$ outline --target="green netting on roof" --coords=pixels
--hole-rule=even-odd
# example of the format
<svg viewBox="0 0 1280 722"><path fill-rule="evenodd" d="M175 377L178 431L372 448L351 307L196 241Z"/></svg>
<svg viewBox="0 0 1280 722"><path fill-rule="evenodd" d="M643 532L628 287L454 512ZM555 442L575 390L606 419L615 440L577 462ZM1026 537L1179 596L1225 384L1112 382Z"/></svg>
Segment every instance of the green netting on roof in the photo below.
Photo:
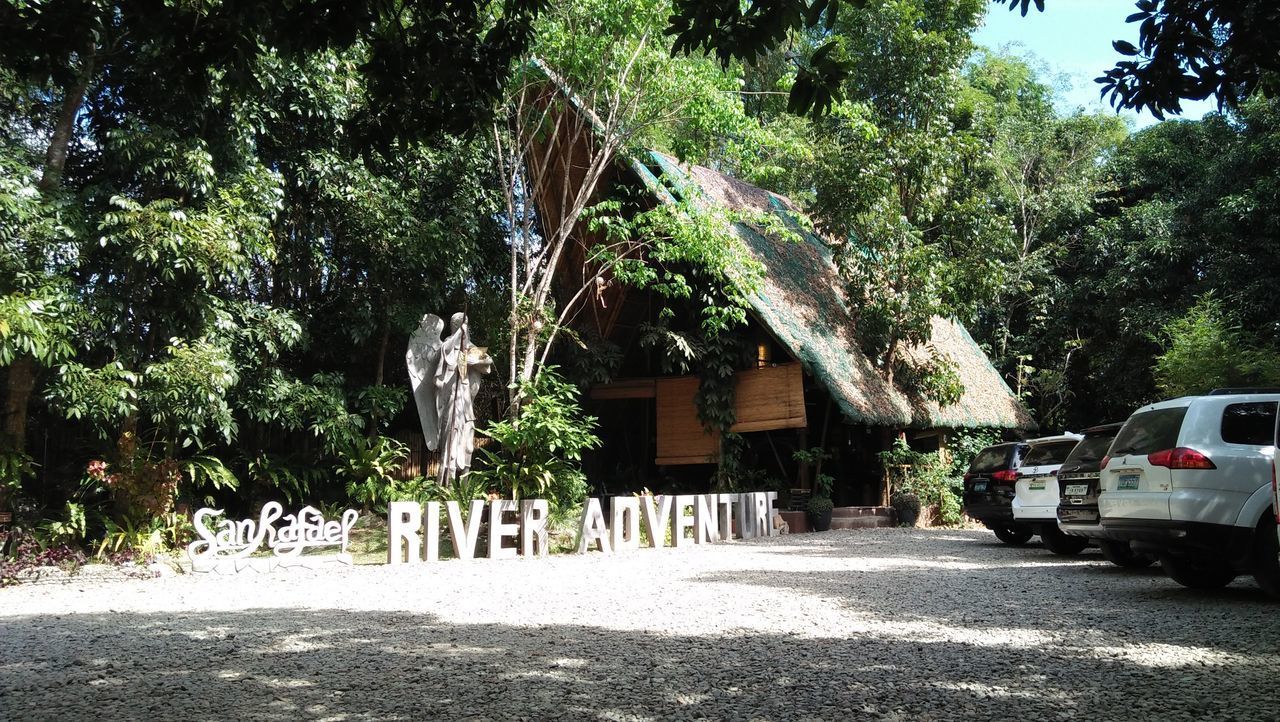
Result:
<svg viewBox="0 0 1280 722"><path fill-rule="evenodd" d="M772 237L738 222L733 229L767 270L764 282L750 300L756 316L828 391L850 421L878 426L955 427L989 426L1022 429L1035 424L967 331L953 320L934 318L932 347L955 362L966 391L959 402L941 409L936 403L913 398L888 383L858 346L855 323L840 288L839 278L828 246L814 234L803 230L801 242ZM798 212L789 200L706 168L681 166L674 158L651 152L654 163L677 184L690 183L704 194L707 200L732 210ZM917 361L926 358L927 349L910 349L907 354ZM640 176L652 189L662 188L648 172Z"/></svg>

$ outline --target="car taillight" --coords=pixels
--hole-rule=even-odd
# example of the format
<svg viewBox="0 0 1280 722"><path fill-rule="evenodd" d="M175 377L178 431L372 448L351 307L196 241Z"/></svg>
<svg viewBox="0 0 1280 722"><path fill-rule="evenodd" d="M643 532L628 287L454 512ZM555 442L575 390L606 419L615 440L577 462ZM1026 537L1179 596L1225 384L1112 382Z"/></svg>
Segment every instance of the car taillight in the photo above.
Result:
<svg viewBox="0 0 1280 722"><path fill-rule="evenodd" d="M971 472L967 472L963 475L963 479L966 483L967 482L974 476Z"/></svg>
<svg viewBox="0 0 1280 722"><path fill-rule="evenodd" d="M1014 483L1019 477L1019 472L1012 470L1003 470L994 472L990 477L995 481L1003 483Z"/></svg>
<svg viewBox="0 0 1280 722"><path fill-rule="evenodd" d="M1159 466L1173 469L1207 470L1216 469L1216 465L1206 456L1200 452L1186 447L1178 447L1148 454L1148 463L1154 466Z"/></svg>
<svg viewBox="0 0 1280 722"><path fill-rule="evenodd" d="M1104 455L1101 460L1099 470L1105 470L1111 459L1111 457Z"/></svg>

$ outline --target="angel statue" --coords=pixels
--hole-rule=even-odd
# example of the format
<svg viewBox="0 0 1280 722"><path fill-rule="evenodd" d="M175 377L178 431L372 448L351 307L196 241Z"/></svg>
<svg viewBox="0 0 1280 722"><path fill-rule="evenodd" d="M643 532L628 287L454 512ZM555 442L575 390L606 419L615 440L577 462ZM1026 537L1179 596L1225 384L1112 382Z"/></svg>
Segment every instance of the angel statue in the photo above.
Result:
<svg viewBox="0 0 1280 722"><path fill-rule="evenodd" d="M475 423L474 403L483 376L490 373L493 365L486 348L471 346L465 313L458 312L451 317L451 334L442 340L443 320L434 314L426 314L411 337L406 357L413 392L428 449L440 452L440 484L445 485L468 471L474 449Z"/></svg>

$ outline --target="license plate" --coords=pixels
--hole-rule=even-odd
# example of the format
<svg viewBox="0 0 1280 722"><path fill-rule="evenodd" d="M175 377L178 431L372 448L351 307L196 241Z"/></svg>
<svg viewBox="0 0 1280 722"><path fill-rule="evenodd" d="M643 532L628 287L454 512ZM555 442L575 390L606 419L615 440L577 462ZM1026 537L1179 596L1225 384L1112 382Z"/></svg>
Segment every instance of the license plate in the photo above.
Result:
<svg viewBox="0 0 1280 722"><path fill-rule="evenodd" d="M1072 484L1066 486L1064 492L1066 496L1084 496L1088 494L1089 487L1088 484Z"/></svg>
<svg viewBox="0 0 1280 722"><path fill-rule="evenodd" d="M987 491L987 481L980 481L974 483L972 487L972 491L977 492L983 492Z"/></svg>
<svg viewBox="0 0 1280 722"><path fill-rule="evenodd" d="M1046 487L1046 481L1042 480L1034 480L1029 482L1028 489L1033 491L1038 490L1044 490Z"/></svg>
<svg viewBox="0 0 1280 722"><path fill-rule="evenodd" d="M1117 490L1136 490L1139 488L1140 476L1139 474L1121 474L1118 478Z"/></svg>

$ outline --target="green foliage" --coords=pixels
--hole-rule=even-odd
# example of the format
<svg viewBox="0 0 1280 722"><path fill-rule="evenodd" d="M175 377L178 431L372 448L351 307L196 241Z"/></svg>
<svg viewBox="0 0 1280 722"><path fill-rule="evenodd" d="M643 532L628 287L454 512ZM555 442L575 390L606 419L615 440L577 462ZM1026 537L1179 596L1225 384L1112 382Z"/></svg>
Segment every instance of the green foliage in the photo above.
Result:
<svg viewBox="0 0 1280 722"><path fill-rule="evenodd" d="M720 437L720 460L712 479L712 486L714 491L727 493L741 491L757 491L763 488L781 491L785 486L762 468L743 459L747 446L744 436L724 430Z"/></svg>
<svg viewBox="0 0 1280 722"><path fill-rule="evenodd" d="M96 556L101 559L113 556L128 555L139 561L150 559L166 550L166 537L163 515L154 518L138 521L127 517L119 520L106 519L106 530L96 552Z"/></svg>
<svg viewBox="0 0 1280 722"><path fill-rule="evenodd" d="M664 324L651 324L646 322L639 326L638 342L642 348L657 350L659 367L664 374L672 374L683 375L689 373L697 361L706 354L703 345L695 335L686 332L674 331Z"/></svg>
<svg viewBox="0 0 1280 722"><path fill-rule="evenodd" d="M191 491L196 494L200 489L222 490L237 490L240 485L239 478L218 457L206 454L199 454L186 459L181 464L182 470L189 482ZM213 504L213 497L209 496L204 498L206 504Z"/></svg>
<svg viewBox="0 0 1280 722"><path fill-rule="evenodd" d="M1280 68L1275 37L1266 30L1280 20L1280 12L1265 0L1183 2L1179 0L1139 0L1125 21L1138 24L1139 42L1115 41L1114 47L1123 58L1097 80L1115 108L1149 109L1157 119L1181 111L1181 100L1216 97L1221 106L1232 107L1255 92L1274 93ZM673 35L673 52L712 54L726 65L735 60L758 63L795 33L825 40L788 53L798 66L797 79L789 94L788 107L792 112L821 115L843 96L845 81L865 49L847 47L829 35L839 18L866 7L868 3L811 0L783 5L767 0L736 2L732 0L676 0L666 33ZM990 0L1026 15L1032 4L1043 13L1046 0ZM1120 4L1115 4L1116 20L1124 14Z"/></svg>
<svg viewBox="0 0 1280 722"><path fill-rule="evenodd" d="M895 364L895 379L904 389L937 403L942 407L957 403L963 398L965 388L960 378L957 365L949 358L941 354L931 344L926 347L930 357L922 363L914 363L899 359Z"/></svg>
<svg viewBox="0 0 1280 722"><path fill-rule="evenodd" d="M989 344L1014 388L1021 392L1046 426L1074 428L1125 418L1134 408L1172 393L1202 389L1214 383L1209 377L1249 377L1253 351L1263 352L1275 346L1269 330L1280 311L1272 290L1279 267L1275 262L1276 204L1267 201L1277 183L1276 102L1258 99L1244 104L1234 117L1210 115L1198 122L1170 121L1142 130L1102 155L1097 186L1086 213L1061 215L1039 236L1045 252L1041 269L1028 278L1033 291L1006 297L1020 299L1011 314L985 318L974 335ZM1163 332L1184 316L1190 321L1182 349L1190 350L1192 341L1216 352L1200 359L1173 349L1173 339ZM1169 371L1189 369L1202 380L1186 377L1164 389L1157 384L1158 357L1171 351ZM1192 308L1209 292L1230 313L1219 322ZM1227 343L1235 346L1227 354L1215 355ZM1000 353L1007 328L1008 354ZM1214 369L1219 358L1227 363Z"/></svg>
<svg viewBox="0 0 1280 722"><path fill-rule="evenodd" d="M912 450L902 437L896 439L891 449L879 453L880 460L887 472L890 480L891 495L898 493L914 495L922 506L938 505L939 520L945 525L955 525L961 521L960 487L952 473L952 466L943 461L937 452L922 453Z"/></svg>
<svg viewBox="0 0 1280 722"><path fill-rule="evenodd" d="M400 465L408 456L408 447L394 439L380 435L369 439L360 439L348 448L338 450L337 476L344 482L347 496L354 502L369 510L383 510L395 493L396 480L395 475Z"/></svg>
<svg viewBox="0 0 1280 722"><path fill-rule="evenodd" d="M959 132L950 113L959 90L958 72L971 50L969 34L982 18L984 0L898 1L857 6L841 12L832 29L852 61L842 92L850 100L837 105L829 117L816 124L815 217L835 242L835 259L858 324L860 343L885 374L894 377L906 347L929 342L934 316L968 318L991 297L1001 278L996 247L1007 240L1008 225L988 200L979 169L990 148L971 133ZM946 398L954 392L952 378L946 383L925 383L922 390Z"/></svg>
<svg viewBox="0 0 1280 722"><path fill-rule="evenodd" d="M42 546L65 545L78 545L84 542L88 532L88 519L85 505L69 500L65 505L63 518L47 520L40 528L39 535L43 538Z"/></svg>
<svg viewBox="0 0 1280 722"><path fill-rule="evenodd" d="M907 511L914 514L919 514L921 504L920 499L914 492L898 491L892 494L890 498L890 504L898 513L899 519L907 515Z"/></svg>
<svg viewBox="0 0 1280 722"><path fill-rule="evenodd" d="M567 508L580 503L587 493L587 481L579 466L583 451L600 446L600 440L594 434L596 418L582 415L577 399L578 390L560 378L554 366L546 366L533 381L521 386L517 392L522 402L515 418L494 420L482 432L500 445L497 450L479 449L485 465L468 474L473 483L494 486L509 492L514 499L527 497L546 498L555 508Z"/></svg>
<svg viewBox="0 0 1280 722"><path fill-rule="evenodd" d="M806 507L807 512L813 516L821 516L831 512L834 508L834 504L828 495L815 494L808 499Z"/></svg>
<svg viewBox="0 0 1280 722"><path fill-rule="evenodd" d="M291 505L295 505L307 499L312 498L317 488L326 476L325 471L294 457L261 452L246 461L247 478L283 495L286 501Z"/></svg>
<svg viewBox="0 0 1280 722"><path fill-rule="evenodd" d="M1274 348L1252 347L1223 305L1213 294L1209 293L1201 297L1184 315L1172 320L1161 329L1160 339L1166 350L1156 358L1154 372L1157 384L1161 391L1171 396L1202 394L1216 387L1247 386L1272 386L1280 384L1280 353Z"/></svg>
<svg viewBox="0 0 1280 722"><path fill-rule="evenodd" d="M0 493L19 490L24 480L35 476L35 463L31 456L23 452L4 449L0 449Z"/></svg>
<svg viewBox="0 0 1280 722"><path fill-rule="evenodd" d="M699 377L699 386L695 394L694 400L700 418L705 428L726 433L736 421L735 401L736 397L736 375L745 346L741 335L736 333L722 333L706 340Z"/></svg>
<svg viewBox="0 0 1280 722"><path fill-rule="evenodd" d="M821 447L814 447L807 449L797 449L791 454L795 460L808 466L814 472L813 483L813 490L810 503L811 511L815 501L825 499L830 505L830 497L834 482L834 478L829 475L820 472L822 463L831 458L832 454Z"/></svg>
<svg viewBox="0 0 1280 722"><path fill-rule="evenodd" d="M950 476L957 478L962 477L967 471L974 457L986 447L999 443L1003 437L1003 430L991 428L959 428L947 431L947 445L950 458Z"/></svg>
<svg viewBox="0 0 1280 722"><path fill-rule="evenodd" d="M447 487L431 480L416 481L406 489L406 493L415 493L424 495L425 500L433 500L442 502L453 501L457 502L465 508L473 500L488 498L491 491L495 486L491 484L492 478L482 473L478 474L474 471L455 479Z"/></svg>
<svg viewBox="0 0 1280 722"><path fill-rule="evenodd" d="M84 316L66 287L52 282L42 287L24 288L23 278L18 277L18 289L0 297L0 366L8 365L21 355L33 356L41 365L51 366L71 357L74 351L72 342L77 326L84 321Z"/></svg>
<svg viewBox="0 0 1280 722"><path fill-rule="evenodd" d="M613 244L597 246L592 252L594 260L611 262L614 274L620 282L633 287L650 290L669 300L695 299L698 303L700 336L711 338L739 326L746 320L747 296L758 289L764 269L732 231L734 223L773 223L763 214L737 214L706 206L688 189L680 192L681 201L662 204L628 218L620 215L621 205L614 200L593 207L590 223L591 230L604 232ZM622 254L629 246L618 248L616 243L631 239L645 250L638 258Z"/></svg>

